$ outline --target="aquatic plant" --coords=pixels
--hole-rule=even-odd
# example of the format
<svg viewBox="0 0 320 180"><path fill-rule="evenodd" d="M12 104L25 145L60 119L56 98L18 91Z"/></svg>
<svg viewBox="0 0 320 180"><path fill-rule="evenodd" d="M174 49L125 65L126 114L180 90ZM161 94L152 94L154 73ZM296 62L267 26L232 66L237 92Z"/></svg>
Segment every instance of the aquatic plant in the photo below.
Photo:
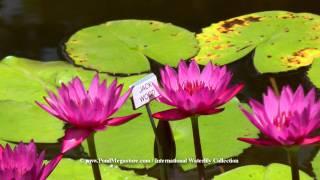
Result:
<svg viewBox="0 0 320 180"><path fill-rule="evenodd" d="M125 102L131 94L131 90L128 91L121 96L121 93L123 86L122 84L118 85L116 79L107 88L105 79L100 85L98 73L93 79L89 89L86 91L82 81L77 77L66 85L64 83L58 90L58 97L53 92L49 91L48 92L49 97L44 97L44 98L48 105L45 105L38 102L36 103L46 111L56 117L68 124L71 127L68 127L63 138L61 153L64 153L78 145L88 137L88 141L89 151L92 158L97 158L94 141L94 132L103 130L110 126L118 126L140 115L139 113L121 117L111 117ZM93 168L96 179L101 179L98 164L92 163Z"/></svg>
<svg viewBox="0 0 320 180"><path fill-rule="evenodd" d="M168 66L161 70L161 82L163 89L157 87L157 89L160 94L159 101L175 108L159 112L153 114L154 117L160 120L170 121L171 120L180 120L189 117L191 118L193 133L195 153L198 160L202 161L203 159L198 123L198 117L202 115L208 115L218 113L224 110L219 106L221 106L233 98L244 86L240 84L230 87L229 83L232 77L231 73L224 67L218 67L214 66L210 63L208 63L201 73L198 64L192 60L189 66L184 61L180 61L177 72L172 68ZM197 162L200 179L205 179L204 164L201 162Z"/></svg>
<svg viewBox="0 0 320 180"><path fill-rule="evenodd" d="M248 138L239 138L239 140L255 145L266 146L278 146L283 148L287 151L290 158L289 162L291 163L293 179L299 179L299 176L297 160L297 151L303 146L313 144L320 142L320 136L311 134L320 127L320 101L316 99L315 89L310 90L305 96L302 86L299 86L294 93L288 85L282 89L280 96L276 95L270 87L267 92L263 97L263 104L253 99L251 99L249 103L253 112L250 113L242 107L241 109L248 119L261 131L264 136L258 139Z"/></svg>
<svg viewBox="0 0 320 180"><path fill-rule="evenodd" d="M44 151L40 154L37 153L36 147L33 141L27 144L20 143L13 148L12 149L8 143L5 147L0 146L0 180L10 180L14 179L19 180L45 180L55 168L57 166L63 155L60 154L48 163L44 165L44 159L45 153Z"/></svg>

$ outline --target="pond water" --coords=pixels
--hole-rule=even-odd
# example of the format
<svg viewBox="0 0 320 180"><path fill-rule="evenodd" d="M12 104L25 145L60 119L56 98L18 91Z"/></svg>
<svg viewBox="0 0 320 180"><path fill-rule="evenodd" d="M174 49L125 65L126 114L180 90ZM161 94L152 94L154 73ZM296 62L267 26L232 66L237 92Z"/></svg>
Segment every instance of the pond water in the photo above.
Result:
<svg viewBox="0 0 320 180"><path fill-rule="evenodd" d="M64 59L61 50L61 46L71 34L82 28L105 22L109 20L122 19L151 19L165 22L169 22L188 29L195 32L200 32L202 27L205 27L214 22L241 15L259 11L272 10L286 10L296 12L307 12L320 14L320 4L318 0L310 0L306 1L298 0L231 0L227 1L221 0L136 0L117 0L113 1L99 0L64 0L0 0L0 59L8 55L13 55L46 61ZM218 174L223 169L224 171L244 164L260 164L265 165L271 162L287 163L285 152L275 148L266 149L262 148L251 147L239 156L240 164L227 166L213 166L208 169L207 173L211 175ZM312 176L311 166L309 162L318 150L316 147L310 147L301 152L301 168ZM197 175L197 171L182 172L179 167L173 166L169 173L172 178L177 179L195 179ZM152 176L157 177L158 173L157 168L153 168L147 171L143 170L137 170L137 172L143 174L147 173ZM76 152L70 156L76 158L83 154L81 152ZM50 145L52 150L58 150L54 145ZM44 148L49 146L45 144L40 144Z"/></svg>
<svg viewBox="0 0 320 180"><path fill-rule="evenodd" d="M139 0L132 1L128 0L117 0L113 1L97 0L85 1L87 0L70 0L66 1L60 0L0 0L0 43L0 58L9 55L14 55L43 60L48 60L61 59L59 48L60 44L74 32L82 28L104 22L109 20L134 18L141 19L151 19L169 22L186 28L193 31L198 32L204 27L214 22L248 13L267 10L287 10L297 12L308 12L320 14L320 3L316 0L300 1L302 0L282 0L278 1L266 0L231 0L227 1L221 0Z"/></svg>

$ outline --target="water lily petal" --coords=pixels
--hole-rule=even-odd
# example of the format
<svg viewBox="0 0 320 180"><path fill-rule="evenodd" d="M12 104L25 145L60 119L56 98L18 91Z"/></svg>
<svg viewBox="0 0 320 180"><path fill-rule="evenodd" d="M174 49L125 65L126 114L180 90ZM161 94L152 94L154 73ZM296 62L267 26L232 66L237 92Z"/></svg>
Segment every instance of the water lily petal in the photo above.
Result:
<svg viewBox="0 0 320 180"><path fill-rule="evenodd" d="M178 75L176 71L172 68L170 66L166 65L164 69L164 74L163 78L165 83L164 86L168 87L166 88L174 89L178 89L179 85L178 84Z"/></svg>
<svg viewBox="0 0 320 180"><path fill-rule="evenodd" d="M320 136L316 136L318 137L309 138L305 138L301 143L302 145L306 145L318 143L320 142Z"/></svg>
<svg viewBox="0 0 320 180"><path fill-rule="evenodd" d="M198 65L195 60L192 60L189 66L188 73L187 79L188 78L190 78L190 81L197 81L199 79L200 75L200 69Z"/></svg>
<svg viewBox="0 0 320 180"><path fill-rule="evenodd" d="M63 154L60 154L53 159L45 166L41 175L40 180L45 180L52 172L58 164L62 158L63 156Z"/></svg>
<svg viewBox="0 0 320 180"><path fill-rule="evenodd" d="M0 157L4 149L2 145L0 143Z"/></svg>
<svg viewBox="0 0 320 180"><path fill-rule="evenodd" d="M49 113L57 117L60 115L54 110L50 107L48 107L48 106L41 103L37 101L35 101L36 104Z"/></svg>
<svg viewBox="0 0 320 180"><path fill-rule="evenodd" d="M74 128L74 127L72 128L68 128L65 133L65 135L63 138L61 153L64 153L77 146L83 142L93 131L92 130L84 129Z"/></svg>
<svg viewBox="0 0 320 180"><path fill-rule="evenodd" d="M238 84L225 91L224 93L220 95L219 100L220 98L220 102L223 102L223 104L229 101L230 100L243 89L244 85L245 84L240 83L242 84Z"/></svg>
<svg viewBox="0 0 320 180"><path fill-rule="evenodd" d="M159 94L159 96L155 99L158 101L166 104L172 106L174 106L173 102L171 102L169 97L168 96L158 85L154 84L153 85L154 87Z"/></svg>
<svg viewBox="0 0 320 180"><path fill-rule="evenodd" d="M212 78L213 72L214 72L213 70L213 66L211 60L205 67L201 73L200 78L201 80L205 82L206 81Z"/></svg>
<svg viewBox="0 0 320 180"><path fill-rule="evenodd" d="M172 120L180 120L185 118L189 116L189 114L187 114L178 109L169 109L171 110L167 110L155 113L152 115L153 117L158 119L161 120L169 121Z"/></svg>
<svg viewBox="0 0 320 180"><path fill-rule="evenodd" d="M99 74L97 73L94 77L90 85L88 92L88 96L89 96L91 100L95 99L96 95L97 97L99 86Z"/></svg>
<svg viewBox="0 0 320 180"><path fill-rule="evenodd" d="M120 117L111 118L107 120L107 125L112 126L116 126L121 125L129 121L130 120L135 118L139 116L140 114L141 116L141 113L137 113L135 114L130 115L126 116Z"/></svg>
<svg viewBox="0 0 320 180"><path fill-rule="evenodd" d="M131 94L132 90L132 88L130 88L124 95L120 97L115 105L111 114L109 115L111 115L115 112L124 104Z"/></svg>

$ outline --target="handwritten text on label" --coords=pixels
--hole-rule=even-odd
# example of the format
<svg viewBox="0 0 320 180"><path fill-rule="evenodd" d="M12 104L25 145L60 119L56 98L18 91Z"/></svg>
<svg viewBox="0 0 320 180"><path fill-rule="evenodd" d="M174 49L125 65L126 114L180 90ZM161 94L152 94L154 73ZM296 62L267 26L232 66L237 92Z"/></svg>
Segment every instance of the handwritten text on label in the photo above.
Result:
<svg viewBox="0 0 320 180"><path fill-rule="evenodd" d="M138 108L144 105L149 102L153 99L159 96L159 94L157 90L155 89L154 85L158 86L158 82L156 76L152 73L141 79L132 85L130 86L133 87L132 93L133 95L134 108Z"/></svg>

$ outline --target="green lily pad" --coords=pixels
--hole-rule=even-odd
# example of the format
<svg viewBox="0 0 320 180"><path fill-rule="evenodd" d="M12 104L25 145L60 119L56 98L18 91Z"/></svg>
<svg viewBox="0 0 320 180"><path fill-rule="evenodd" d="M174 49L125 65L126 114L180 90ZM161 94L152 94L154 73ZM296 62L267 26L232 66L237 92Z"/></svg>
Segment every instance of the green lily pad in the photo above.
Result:
<svg viewBox="0 0 320 180"><path fill-rule="evenodd" d="M63 136L64 134L62 121L58 120L54 117L50 115L35 104L32 103L11 101L0 101L0 139L4 140L8 140L18 142L22 141L24 142L28 142L32 139L37 142L57 142L57 139Z"/></svg>
<svg viewBox="0 0 320 180"><path fill-rule="evenodd" d="M56 92L56 87L60 86L62 82L67 82L75 76L80 76L80 77L88 87L95 72L83 70L80 68L76 68L62 61L44 62L35 61L27 59L9 56L0 62L0 72L2 75L0 78L1 83L0 86L0 121L2 125L0 129L0 139L15 141L21 141L28 142L32 139L38 142L57 142L57 139L63 136L63 123L59 120L49 114L35 104L35 101L43 101L42 97L46 95L46 89L50 89ZM125 78L118 78L120 83L125 83L125 89L137 79L142 77L142 75ZM104 75L100 75L101 78L106 78L110 82L114 77Z"/></svg>
<svg viewBox="0 0 320 180"><path fill-rule="evenodd" d="M112 21L99 25L86 28L79 31L70 38L66 44L66 50L69 56L73 59L75 64L79 65L102 72L129 74L145 72L150 70L150 66L147 57L148 57L162 64L168 64L173 66L177 66L179 59L187 59L195 55L198 50L197 42L193 34L185 29L178 27L168 23L164 23L156 21L144 20L119 20L117 21Z"/></svg>
<svg viewBox="0 0 320 180"><path fill-rule="evenodd" d="M128 90L130 86L136 82L137 80L141 79L147 75L145 74L140 74L142 75L137 75L125 77L117 77L118 83L120 83L124 85L123 89L123 93Z"/></svg>
<svg viewBox="0 0 320 180"><path fill-rule="evenodd" d="M236 156L242 153L244 149L248 148L250 145L237 140L238 137L257 137L258 131L242 113L239 108L239 102L235 99L226 104L224 111L218 114L206 116L199 116L199 125L201 142L203 154L204 159L214 160L218 160L222 158L226 159L232 157ZM186 120L174 121L170 123L172 128L176 144L177 155L176 159L182 159L195 158L194 147L191 123L191 120L185 119ZM196 164L192 163L187 163L185 164L181 164L183 169L187 170L196 167ZM205 164L209 165L210 163Z"/></svg>
<svg viewBox="0 0 320 180"><path fill-rule="evenodd" d="M41 62L17 57L9 56L0 61L0 82L0 120L1 124L0 133L0 139L20 142L21 141L28 142L32 139L38 142L44 142L48 143L53 142L57 142L57 139L63 136L64 134L62 121L58 120L46 112L35 104L35 101L43 101L42 97L46 95L46 89L50 89L55 91L57 86L60 86L62 82L66 82L75 76L79 76L88 85L95 73L90 71L83 70L80 68L76 68L69 64L63 61Z"/></svg>
<svg viewBox="0 0 320 180"><path fill-rule="evenodd" d="M233 179L242 180L264 180L264 176L266 169L266 167L259 165L246 165L248 166L243 166L226 172L220 175L214 177L214 179L221 180L229 180Z"/></svg>
<svg viewBox="0 0 320 180"><path fill-rule="evenodd" d="M315 174L318 180L320 177L320 153L319 151L313 160L312 163L313 171Z"/></svg>
<svg viewBox="0 0 320 180"><path fill-rule="evenodd" d="M320 71L320 60L315 60L310 68L307 73L307 76L312 83L318 88L320 88L320 77L319 79Z"/></svg>
<svg viewBox="0 0 320 180"><path fill-rule="evenodd" d="M0 80L0 100L9 100L33 102L36 100L42 100L42 98L46 93L46 89L50 89L54 90L63 82L67 82L73 78L73 77L78 76L83 80L86 85L89 84L95 72L89 71L74 67L67 63L62 61L42 62L17 57L9 56L0 61L0 74L1 72Z"/></svg>
<svg viewBox="0 0 320 180"><path fill-rule="evenodd" d="M87 163L86 164L84 159L80 160L63 159L48 178L48 180L74 179L79 180L83 180L94 179L91 167L91 165ZM115 180L120 180L124 179L129 180L148 180L155 179L147 176L136 175L133 171L125 171L113 166L109 166L101 164L100 168L102 179Z"/></svg>
<svg viewBox="0 0 320 180"><path fill-rule="evenodd" d="M307 13L294 13L283 11L268 11L262 12L254 13L234 18L216 23L204 29L202 33L197 36L200 46L200 53L194 58L201 64L205 64L210 61L220 65L228 64L240 59L255 49L254 60L254 67L261 73L269 73L284 72L297 69L301 67L310 65L314 59L320 58L320 16Z"/></svg>
<svg viewBox="0 0 320 180"><path fill-rule="evenodd" d="M233 179L242 180L291 180L291 170L289 166L281 164L275 163L273 163L266 167L265 166L257 165L249 165L240 167L226 172L220 175L214 177L215 180L229 180ZM314 178L312 178L304 172L300 170L300 179L303 180L311 180Z"/></svg>

